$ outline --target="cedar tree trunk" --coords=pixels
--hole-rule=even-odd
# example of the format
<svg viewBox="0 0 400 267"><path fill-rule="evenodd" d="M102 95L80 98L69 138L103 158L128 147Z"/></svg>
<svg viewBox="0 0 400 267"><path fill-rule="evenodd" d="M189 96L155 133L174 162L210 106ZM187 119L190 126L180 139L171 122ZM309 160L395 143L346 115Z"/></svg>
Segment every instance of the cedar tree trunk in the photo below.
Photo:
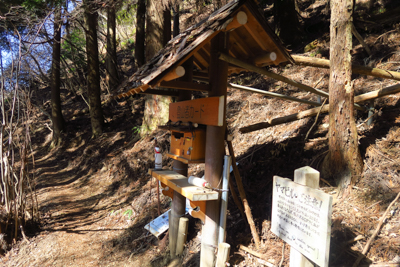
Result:
<svg viewBox="0 0 400 267"><path fill-rule="evenodd" d="M116 42L116 29L115 6L115 1L113 1L107 9L107 43L106 66L106 81L111 92L115 91L118 85L118 72L117 65Z"/></svg>
<svg viewBox="0 0 400 267"><path fill-rule="evenodd" d="M158 51L162 49L165 43L169 41L163 38L167 36L164 31L164 16L168 14L159 8L160 2L156 0L147 0L146 32L146 58L151 59ZM169 104L172 102L172 98L158 95L146 95L146 99L142 129L142 133L150 132L156 129L158 125L167 124L169 112ZM171 37L171 23L166 27L169 32L168 36ZM169 13L169 21L171 18L170 11Z"/></svg>
<svg viewBox="0 0 400 267"><path fill-rule="evenodd" d="M87 77L87 82L89 105L91 121L92 133L93 137L99 136L102 132L103 120L103 115L100 96L101 91L100 86L99 57L98 59L97 27L97 12L91 7L94 3L89 0L85 0L83 1L85 8L86 40L87 66L88 70Z"/></svg>
<svg viewBox="0 0 400 267"><path fill-rule="evenodd" d="M323 171L328 175L336 180L338 185L340 194L346 196L351 189L351 186L361 174L362 166L362 161L358 146L358 139L355 119L353 83L351 81L351 60L352 38L351 27L353 4L353 0L331 0L330 52L330 58L331 62L329 88L329 152L324 161Z"/></svg>
<svg viewBox="0 0 400 267"><path fill-rule="evenodd" d="M65 126L65 122L62 113L61 109L60 86L60 66L61 46L60 42L61 32L61 8L56 6L56 10L54 14L54 35L53 46L51 80L51 106L52 110L51 112L53 127L53 145L58 145L60 142L60 134Z"/></svg>
<svg viewBox="0 0 400 267"><path fill-rule="evenodd" d="M145 62L145 33L146 11L146 0L138 0L137 13L137 20L136 25L137 23L136 34L135 55L136 63L137 67L138 67L142 66Z"/></svg>

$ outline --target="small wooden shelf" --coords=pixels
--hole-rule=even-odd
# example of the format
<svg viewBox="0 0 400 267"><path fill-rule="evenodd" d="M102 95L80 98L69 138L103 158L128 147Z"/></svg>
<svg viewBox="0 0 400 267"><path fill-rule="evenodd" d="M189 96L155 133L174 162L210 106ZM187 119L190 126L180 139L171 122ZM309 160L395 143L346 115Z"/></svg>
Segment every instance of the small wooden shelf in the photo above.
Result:
<svg viewBox="0 0 400 267"><path fill-rule="evenodd" d="M189 160L185 158L169 153L167 153L167 156L175 160L181 161L183 163L188 164L197 163L195 164L201 163L205 163L205 160L203 159L193 160Z"/></svg>
<svg viewBox="0 0 400 267"><path fill-rule="evenodd" d="M170 170L159 170L149 169L148 173L154 177L173 190L184 196L192 201L199 201L218 200L219 196L218 192L208 189L192 185L188 183L187 177Z"/></svg>

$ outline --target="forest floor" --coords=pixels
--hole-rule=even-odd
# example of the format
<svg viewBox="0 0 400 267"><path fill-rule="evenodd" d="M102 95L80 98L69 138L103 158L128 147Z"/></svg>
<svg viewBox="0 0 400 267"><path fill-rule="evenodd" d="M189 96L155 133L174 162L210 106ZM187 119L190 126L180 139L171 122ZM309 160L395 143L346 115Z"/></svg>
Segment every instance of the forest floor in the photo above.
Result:
<svg viewBox="0 0 400 267"><path fill-rule="evenodd" d="M145 225L158 216L157 205L156 181L146 173L154 164L154 136L165 153L169 147L169 133L160 130L141 138L137 135L143 117L144 97L136 96L120 101L107 101L104 108L107 123L103 135L95 139L91 139L89 111L81 98L63 90L64 116L68 124L61 147L50 149L51 134L49 118L38 110L31 124L33 149L30 157L34 162L32 174L36 180L36 189L41 219L40 223L25 229L27 236L9 245L9 249L0 259L1 266L169 266L168 233L157 238L144 229ZM274 175L292 178L295 169L308 165L319 170L327 150L328 115L320 114L314 126L315 118L304 119L242 135L237 129L244 126L308 109L306 105L267 97L242 91L228 90L227 122L249 203L261 241L259 252L263 255L262 260L238 248L240 244L256 251L246 219L242 218L232 199L229 199L227 226L227 243L231 244L230 266L266 266L267 261L275 265L289 266L290 247L270 231L271 220L272 180ZM364 164L362 176L353 187L350 195L343 199L337 199L337 190L333 181L321 181L320 188L334 197L330 254L330 266L352 266L376 228L386 209L400 191L400 94L383 97L376 101L373 125L367 125L367 113L357 112L357 125L360 148ZM395 25L395 30L370 34L365 39L374 54L368 58L361 45L355 43L353 58L359 65L368 59L374 67L396 71L400 70L400 36L399 25ZM366 258L360 263L364 266L376 263L391 262L393 266L400 266L400 206L396 202L377 236L372 242ZM231 82L315 101L317 97L280 82L254 74L242 73L231 77ZM329 70L289 65L271 70L305 84L328 91ZM201 221L190 217L188 240L181 258L183 266L199 266L201 235ZM395 81L357 75L353 75L356 95L394 85ZM313 41L313 48L303 55L327 58L327 39L322 37ZM190 165L189 175L203 175L204 164ZM170 199L161 195L161 213L170 209ZM49 99L49 90L41 89L34 94L36 98ZM171 168L172 161L164 157L164 168ZM45 106L48 110L51 104L47 100Z"/></svg>

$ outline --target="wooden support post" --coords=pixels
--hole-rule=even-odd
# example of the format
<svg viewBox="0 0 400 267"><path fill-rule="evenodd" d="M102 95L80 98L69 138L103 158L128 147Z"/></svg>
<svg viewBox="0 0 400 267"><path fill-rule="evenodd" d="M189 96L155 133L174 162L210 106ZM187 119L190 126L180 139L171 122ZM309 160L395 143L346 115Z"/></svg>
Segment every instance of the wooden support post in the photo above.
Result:
<svg viewBox="0 0 400 267"><path fill-rule="evenodd" d="M248 203L247 199L241 178L236 164L236 160L233 149L232 143L231 141L227 141L230 157L231 155L232 162L232 166L234 174L234 178L235 178L239 193L244 205L244 208L248 223L249 223L252 235L257 249L259 249L260 241L260 239L255 226L250 207Z"/></svg>
<svg viewBox="0 0 400 267"><path fill-rule="evenodd" d="M294 182L298 183L299 184L307 186L314 189L318 189L319 187L319 179L320 175L318 171L310 167L306 166L295 170L294 177ZM305 257L299 252L293 248L291 248L290 253L290 267L312 267L315 265Z"/></svg>
<svg viewBox="0 0 400 267"><path fill-rule="evenodd" d="M210 58L210 91L209 96L224 96L224 107L223 126L207 126L206 135L205 168L205 179L212 187L217 188L221 186L219 182L221 181L223 166L223 158L225 150L224 144L226 124L226 105L227 85L228 63L218 59L218 53L223 52L228 53L228 46L229 34L226 32L219 32L211 41ZM220 209L220 201L207 201L205 221L202 230L202 239L200 259L200 267L214 267L216 258L215 251L217 247L217 243Z"/></svg>
<svg viewBox="0 0 400 267"><path fill-rule="evenodd" d="M185 217L181 217L179 221L179 225L177 242L176 253L177 256L182 255L185 243L186 243L187 237L188 227L189 223L189 219Z"/></svg>
<svg viewBox="0 0 400 267"><path fill-rule="evenodd" d="M177 239L178 235L179 223L180 218L185 215L186 202L186 198L177 192L175 190L173 193L173 197L171 210L169 220L169 239L170 255L172 259L176 257ZM174 171L187 177L188 171L188 165L181 162L177 160L174 160L173 165L173 171Z"/></svg>
<svg viewBox="0 0 400 267"><path fill-rule="evenodd" d="M220 243L218 246L218 251L216 267L226 267L226 261L227 263L229 259L230 249L230 245L226 243Z"/></svg>
<svg viewBox="0 0 400 267"><path fill-rule="evenodd" d="M175 258L176 256L177 239L178 235L179 223L179 218L185 214L186 202L186 198L174 190L171 211L171 215L169 219L169 238L170 254L171 258ZM174 160L173 165L173 171L188 177L188 166L189 165L177 160ZM188 59L183 65L184 69L188 69L187 70L181 80L191 82L193 77L193 73L192 71L193 67L193 63L191 59ZM180 92L177 100L179 101L190 100L191 96L191 91L184 91Z"/></svg>

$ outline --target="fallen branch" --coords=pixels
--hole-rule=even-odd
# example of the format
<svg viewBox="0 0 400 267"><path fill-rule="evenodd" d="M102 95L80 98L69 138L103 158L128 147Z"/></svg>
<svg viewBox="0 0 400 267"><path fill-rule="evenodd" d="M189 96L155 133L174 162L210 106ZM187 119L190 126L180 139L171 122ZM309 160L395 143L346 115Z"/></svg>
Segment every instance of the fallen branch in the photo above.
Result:
<svg viewBox="0 0 400 267"><path fill-rule="evenodd" d="M261 259L265 261L265 263L264 264L271 267L274 267L277 266L272 263L268 262L268 261L264 256L263 254L257 252L252 250L245 246L241 245L240 244L239 249L240 249L248 253Z"/></svg>
<svg viewBox="0 0 400 267"><path fill-rule="evenodd" d="M369 249L372 242L376 237L380 231L380 230L382 226L385 221L386 217L390 210L393 205L397 202L400 197L400 193L398 193L396 197L391 203L386 210L382 217L381 217L377 227L375 230L375 231L366 244L362 252L362 253L357 259L353 265L353 267L357 267L360 262L365 256Z"/></svg>

